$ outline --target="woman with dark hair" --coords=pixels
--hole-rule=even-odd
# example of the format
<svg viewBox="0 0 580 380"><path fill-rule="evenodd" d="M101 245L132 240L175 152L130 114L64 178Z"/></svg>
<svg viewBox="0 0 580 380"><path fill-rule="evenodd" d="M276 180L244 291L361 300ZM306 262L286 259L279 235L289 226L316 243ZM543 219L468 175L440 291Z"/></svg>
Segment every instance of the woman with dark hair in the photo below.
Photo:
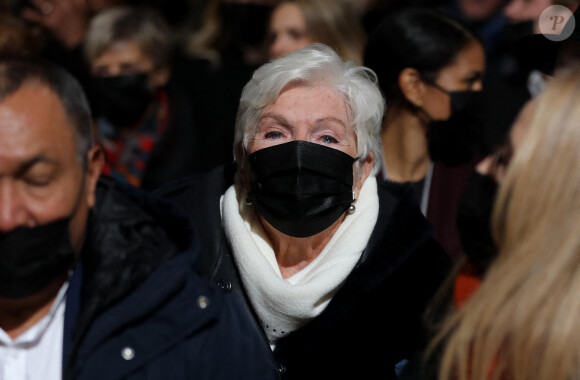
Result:
<svg viewBox="0 0 580 380"><path fill-rule="evenodd" d="M422 211L435 228L435 236L454 260L463 255L456 227L456 218L459 201L468 178L476 162L476 154L482 152L482 78L485 65L485 56L481 42L471 31L456 21L437 11L419 8L406 8L392 14L378 26L369 38L365 51L365 64L377 73L381 90L386 98L388 106L382 125L382 177L393 181L414 183L419 197Z"/></svg>

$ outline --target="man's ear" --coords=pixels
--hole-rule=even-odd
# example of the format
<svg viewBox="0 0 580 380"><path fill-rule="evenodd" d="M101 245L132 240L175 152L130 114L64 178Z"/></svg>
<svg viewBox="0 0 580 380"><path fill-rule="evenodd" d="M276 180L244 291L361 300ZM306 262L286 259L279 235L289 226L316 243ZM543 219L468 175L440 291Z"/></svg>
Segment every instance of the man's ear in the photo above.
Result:
<svg viewBox="0 0 580 380"><path fill-rule="evenodd" d="M425 86L418 71L413 68L405 68L400 72L398 80L399 87L404 96L409 102L418 107L424 106L423 105L425 90Z"/></svg>
<svg viewBox="0 0 580 380"><path fill-rule="evenodd" d="M104 164L104 153L101 147L97 145L91 147L87 155L87 171L85 180L86 182L87 190L86 194L87 198L87 203L90 209L95 206L96 200L96 187L98 179L102 171Z"/></svg>

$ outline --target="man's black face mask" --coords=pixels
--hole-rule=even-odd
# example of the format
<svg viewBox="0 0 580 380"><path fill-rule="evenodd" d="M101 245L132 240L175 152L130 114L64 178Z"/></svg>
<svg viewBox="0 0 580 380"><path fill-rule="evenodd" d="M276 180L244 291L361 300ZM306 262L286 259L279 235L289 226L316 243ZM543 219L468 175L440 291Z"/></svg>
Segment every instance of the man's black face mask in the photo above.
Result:
<svg viewBox="0 0 580 380"><path fill-rule="evenodd" d="M11 231L0 234L0 297L11 298L20 298L29 296L41 290L51 282L67 272L75 258L75 254L71 245L69 227L70 218L69 217L34 227L20 227Z"/></svg>
<svg viewBox="0 0 580 380"><path fill-rule="evenodd" d="M302 141L293 141L257 151L249 155L250 169L250 189L247 200L254 204L259 214L278 230L288 235L296 237L308 237L321 232L334 223L349 207L353 200L353 168L354 158L344 152L318 144Z"/></svg>

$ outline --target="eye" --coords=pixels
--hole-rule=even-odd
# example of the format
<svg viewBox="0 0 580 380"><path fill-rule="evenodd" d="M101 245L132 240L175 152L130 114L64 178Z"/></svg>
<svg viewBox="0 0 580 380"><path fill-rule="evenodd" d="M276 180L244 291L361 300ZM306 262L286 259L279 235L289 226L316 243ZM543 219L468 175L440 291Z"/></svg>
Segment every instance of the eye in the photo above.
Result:
<svg viewBox="0 0 580 380"><path fill-rule="evenodd" d="M299 41L305 38L306 36L306 32L301 30L295 29L290 29L288 33L293 40L295 41Z"/></svg>
<svg viewBox="0 0 580 380"><path fill-rule="evenodd" d="M279 34L272 32L270 33L269 33L267 37L267 41L268 45L272 45L277 39Z"/></svg>
<svg viewBox="0 0 580 380"><path fill-rule="evenodd" d="M36 187L44 187L48 186L51 182L51 178L49 177L32 177L28 178L24 178L24 182L29 186Z"/></svg>
<svg viewBox="0 0 580 380"><path fill-rule="evenodd" d="M142 72L139 68L133 65L124 65L121 67L120 74L123 75L132 75L141 74Z"/></svg>
<svg viewBox="0 0 580 380"><path fill-rule="evenodd" d="M476 73L476 74L472 76L467 78L463 81L467 86L470 90L472 90L477 86L481 84L482 76L482 74L480 73Z"/></svg>
<svg viewBox="0 0 580 380"><path fill-rule="evenodd" d="M52 182L55 177L56 173L55 168L51 165L43 163L38 163L33 166L24 172L20 178L26 186L35 187L39 188L49 186Z"/></svg>
<svg viewBox="0 0 580 380"><path fill-rule="evenodd" d="M321 137L321 141L326 144L337 144L338 142L338 140L337 139L333 137L328 135L325 135Z"/></svg>
<svg viewBox="0 0 580 380"><path fill-rule="evenodd" d="M269 131L271 132L267 132L264 136L264 138L269 139L279 139L283 137L283 136L282 132L278 131Z"/></svg>
<svg viewBox="0 0 580 380"><path fill-rule="evenodd" d="M110 74L109 68L105 66L99 66L95 68L94 67L92 74L97 77L102 77L109 76Z"/></svg>

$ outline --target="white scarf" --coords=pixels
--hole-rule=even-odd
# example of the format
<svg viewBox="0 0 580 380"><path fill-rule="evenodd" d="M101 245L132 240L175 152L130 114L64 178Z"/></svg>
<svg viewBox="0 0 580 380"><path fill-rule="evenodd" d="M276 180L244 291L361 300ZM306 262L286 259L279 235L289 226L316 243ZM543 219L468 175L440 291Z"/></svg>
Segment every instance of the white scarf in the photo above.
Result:
<svg viewBox="0 0 580 380"><path fill-rule="evenodd" d="M357 199L355 212L347 216L326 246L315 259L299 272L287 279L283 278L276 260L276 256L253 207L247 205L239 198L234 186L230 187L222 197L221 204L222 221L226 235L231 245L234 258L239 269L244 286L271 345L275 345L277 339L299 328L320 314L326 307L356 264L366 246L378 217L379 204L376 177L368 177L364 184Z"/></svg>

